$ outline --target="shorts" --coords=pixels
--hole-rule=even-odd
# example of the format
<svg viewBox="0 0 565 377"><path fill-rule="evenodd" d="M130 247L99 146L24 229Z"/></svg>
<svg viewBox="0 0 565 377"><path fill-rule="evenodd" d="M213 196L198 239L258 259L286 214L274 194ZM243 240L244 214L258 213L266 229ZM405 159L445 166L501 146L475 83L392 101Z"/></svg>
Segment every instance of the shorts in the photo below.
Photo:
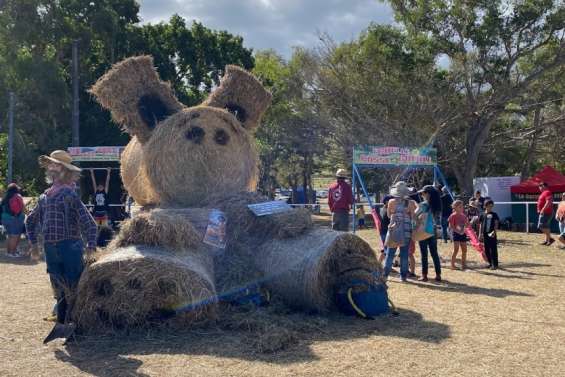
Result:
<svg viewBox="0 0 565 377"><path fill-rule="evenodd" d="M460 234L456 232L453 232L453 242L467 242L468 240L466 235L464 234Z"/></svg>
<svg viewBox="0 0 565 377"><path fill-rule="evenodd" d="M553 217L552 214L541 214L539 215L538 224L538 229L542 230L543 229L550 229L550 225Z"/></svg>
<svg viewBox="0 0 565 377"><path fill-rule="evenodd" d="M104 211L98 211L100 212L95 212L93 217L95 221L98 226L108 226L108 217L106 212Z"/></svg>
<svg viewBox="0 0 565 377"><path fill-rule="evenodd" d="M358 218L358 225L360 226L364 226L365 224L365 220L364 218L360 218L359 220Z"/></svg>
<svg viewBox="0 0 565 377"><path fill-rule="evenodd" d="M24 216L25 215L21 214L17 216L2 216L2 224L5 228L6 232L9 236L20 236L24 231Z"/></svg>

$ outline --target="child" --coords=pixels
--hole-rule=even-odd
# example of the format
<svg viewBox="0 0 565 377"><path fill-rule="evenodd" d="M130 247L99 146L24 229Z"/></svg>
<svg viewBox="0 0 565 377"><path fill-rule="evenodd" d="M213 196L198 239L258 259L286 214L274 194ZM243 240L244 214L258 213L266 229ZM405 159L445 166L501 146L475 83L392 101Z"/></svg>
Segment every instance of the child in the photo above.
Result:
<svg viewBox="0 0 565 377"><path fill-rule="evenodd" d="M357 208L356 216L357 216L359 230L365 228L365 217L364 206L362 205L358 205Z"/></svg>
<svg viewBox="0 0 565 377"><path fill-rule="evenodd" d="M562 196L561 201L558 205L558 207L556 215L556 219L559 223L559 227L560 233L559 240L562 244L559 249L565 250L565 193L563 193Z"/></svg>
<svg viewBox="0 0 565 377"><path fill-rule="evenodd" d="M498 214L492 211L494 204L495 203L489 199L484 202L485 213L480 216L480 220L479 239L484 242L485 253L489 263L489 268L496 270L498 267L498 262L497 239L496 231L499 227L500 220Z"/></svg>
<svg viewBox="0 0 565 377"><path fill-rule="evenodd" d="M476 199L472 198L471 198L469 202L469 205L467 209L467 218L470 222L471 226L475 232L478 232L479 228L478 224L481 213L480 204Z"/></svg>
<svg viewBox="0 0 565 377"><path fill-rule="evenodd" d="M454 249L451 258L451 267L456 270L455 262L460 247L462 252L461 265L461 269L466 270L467 238L464 229L470 226L468 219L464 212L464 205L461 200L457 200L452 203L453 212L448 219L448 223L453 235L453 241Z"/></svg>

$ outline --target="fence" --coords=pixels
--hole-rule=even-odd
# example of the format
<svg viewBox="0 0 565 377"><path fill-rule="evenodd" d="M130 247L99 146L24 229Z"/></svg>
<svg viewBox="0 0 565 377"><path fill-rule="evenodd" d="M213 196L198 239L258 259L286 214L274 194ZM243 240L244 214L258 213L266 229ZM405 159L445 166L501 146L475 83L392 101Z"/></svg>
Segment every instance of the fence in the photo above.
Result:
<svg viewBox="0 0 565 377"><path fill-rule="evenodd" d="M516 218L511 220L515 228L511 230L518 230L524 225L526 233L530 233L530 228L537 229L537 222L538 216L537 212L530 210L530 206L536 206L537 202L495 202L495 212L502 206L510 207L510 213L512 213L512 206L525 206L525 222L518 222ZM290 204L294 207L302 207L310 209L315 213L320 213L322 208L326 209L329 213L329 207L327 203L316 203L314 204ZM384 203L375 203L375 207L382 207ZM364 202L365 203L355 203L358 205L368 206L368 203ZM504 217L501 216L501 222L507 217L512 218L512 215ZM554 203L554 207L556 207L557 203ZM529 221L534 219L534 222Z"/></svg>

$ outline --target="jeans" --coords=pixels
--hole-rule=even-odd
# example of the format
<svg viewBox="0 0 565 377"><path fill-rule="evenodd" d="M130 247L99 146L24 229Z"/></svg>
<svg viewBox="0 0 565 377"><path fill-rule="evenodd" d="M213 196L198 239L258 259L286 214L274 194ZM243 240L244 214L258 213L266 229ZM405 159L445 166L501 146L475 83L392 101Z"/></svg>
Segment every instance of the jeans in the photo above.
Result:
<svg viewBox="0 0 565 377"><path fill-rule="evenodd" d="M450 216L442 216L441 219L442 237L443 241L446 242L449 240L448 227L448 217Z"/></svg>
<svg viewBox="0 0 565 377"><path fill-rule="evenodd" d="M409 268L408 267L409 261L408 263L409 249L409 240L406 240L405 245L400 247L399 246L400 252L400 275L403 280L407 278ZM384 275L387 276L390 274L394 260L396 252L396 248L386 248L386 257L384 271Z"/></svg>
<svg viewBox="0 0 565 377"><path fill-rule="evenodd" d="M332 228L333 230L349 232L349 212L344 210L335 210L337 211L332 214Z"/></svg>
<svg viewBox="0 0 565 377"><path fill-rule="evenodd" d="M47 267L57 300L57 321L61 323L65 322L70 297L74 292L84 268L83 255L83 244L81 240L66 240L55 243L45 243L44 247Z"/></svg>
<svg viewBox="0 0 565 377"><path fill-rule="evenodd" d="M428 248L433 261L435 270L436 276L441 276L441 264L438 252L437 243L437 237L433 236L423 241L419 241L419 245L421 254L422 272L422 275L427 275L428 271Z"/></svg>
<svg viewBox="0 0 565 377"><path fill-rule="evenodd" d="M497 267L498 267L498 257L497 242L497 238L492 238L485 234L484 237L484 243L485 253L490 266Z"/></svg>

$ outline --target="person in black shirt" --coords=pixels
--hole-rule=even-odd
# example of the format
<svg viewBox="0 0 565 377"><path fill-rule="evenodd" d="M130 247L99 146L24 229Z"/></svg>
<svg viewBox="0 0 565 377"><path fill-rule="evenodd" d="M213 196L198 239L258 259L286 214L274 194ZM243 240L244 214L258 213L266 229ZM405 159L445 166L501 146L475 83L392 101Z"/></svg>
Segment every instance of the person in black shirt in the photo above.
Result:
<svg viewBox="0 0 565 377"><path fill-rule="evenodd" d="M494 204L493 200L486 200L484 204L485 208L485 212L480 217L480 221L479 236L480 240L484 242L485 253L489 263L489 268L493 269L493 270L498 268L497 234L496 233L500 222L499 217L496 213L492 211Z"/></svg>
<svg viewBox="0 0 565 377"><path fill-rule="evenodd" d="M390 223L390 219L387 213L387 206L390 199L393 197L387 194L383 199L383 206L380 211L381 223L380 232L380 236L382 240L383 245L384 245L386 237ZM381 250L381 253L379 257L379 262L380 260L381 264L385 257L385 250Z"/></svg>
<svg viewBox="0 0 565 377"><path fill-rule="evenodd" d="M448 219L452 212L452 206L453 200L446 186L441 189L442 194L441 197L441 207L442 205L441 218L442 238L445 244L450 238L448 232Z"/></svg>
<svg viewBox="0 0 565 377"><path fill-rule="evenodd" d="M107 172L105 185L99 184L97 186L93 168L90 170L91 176L94 192L94 201L93 216L98 226L108 226L109 218L109 201L108 196L109 184L110 180L111 168L107 168Z"/></svg>

